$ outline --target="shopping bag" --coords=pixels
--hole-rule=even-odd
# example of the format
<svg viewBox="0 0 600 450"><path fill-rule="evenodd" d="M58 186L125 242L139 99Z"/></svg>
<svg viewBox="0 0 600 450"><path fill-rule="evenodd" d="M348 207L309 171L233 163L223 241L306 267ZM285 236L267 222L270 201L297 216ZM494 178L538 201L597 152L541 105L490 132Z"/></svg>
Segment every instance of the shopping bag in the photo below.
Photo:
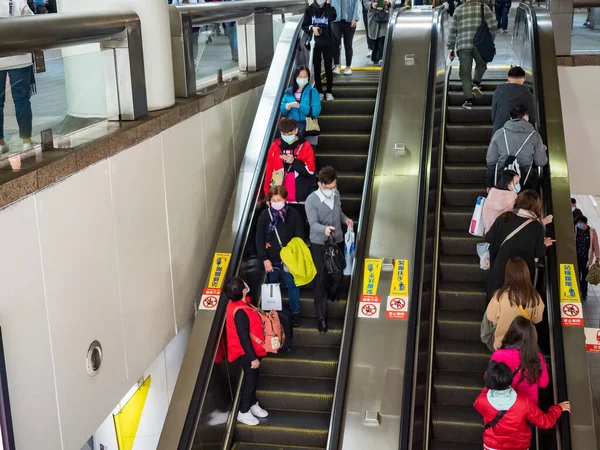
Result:
<svg viewBox="0 0 600 450"><path fill-rule="evenodd" d="M487 345L487 346L490 351L494 351L494 346L496 326L487 318L486 312L484 312L480 328L480 338L483 343Z"/></svg>
<svg viewBox="0 0 600 450"><path fill-rule="evenodd" d="M477 200L472 217L469 229L469 233L474 236L483 237L485 234L484 229L483 213L483 209L485 202L485 197L480 196Z"/></svg>
<svg viewBox="0 0 600 450"><path fill-rule="evenodd" d="M480 266L481 270L489 270L491 265L490 262L489 243L477 243L477 253L480 258Z"/></svg>
<svg viewBox="0 0 600 450"><path fill-rule="evenodd" d="M598 259L596 259L590 267L587 275L585 281L591 284L596 285L600 284L600 263Z"/></svg>
<svg viewBox="0 0 600 450"><path fill-rule="evenodd" d="M355 234L352 226L350 226L345 234L344 239L344 250L346 266L343 272L344 275L352 275L352 272L355 254Z"/></svg>
<svg viewBox="0 0 600 450"><path fill-rule="evenodd" d="M261 288L261 309L265 311L269 311L273 310L282 311L282 299L280 285L279 283L264 283Z"/></svg>

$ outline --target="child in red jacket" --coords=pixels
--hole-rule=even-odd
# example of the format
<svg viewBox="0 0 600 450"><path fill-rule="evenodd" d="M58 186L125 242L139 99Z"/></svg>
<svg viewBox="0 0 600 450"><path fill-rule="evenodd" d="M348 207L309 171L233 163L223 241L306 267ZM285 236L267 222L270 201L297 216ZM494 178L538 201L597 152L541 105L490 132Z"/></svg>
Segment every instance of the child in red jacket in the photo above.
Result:
<svg viewBox="0 0 600 450"><path fill-rule="evenodd" d="M528 397L518 394L511 387L514 375L510 368L503 362L491 361L488 366L485 377L485 387L474 403L475 409L482 415L485 428L483 434L484 450L529 450L532 434L529 422L540 428L547 429L553 427L564 410L570 412L570 403L566 401L551 407L547 413L542 412Z"/></svg>

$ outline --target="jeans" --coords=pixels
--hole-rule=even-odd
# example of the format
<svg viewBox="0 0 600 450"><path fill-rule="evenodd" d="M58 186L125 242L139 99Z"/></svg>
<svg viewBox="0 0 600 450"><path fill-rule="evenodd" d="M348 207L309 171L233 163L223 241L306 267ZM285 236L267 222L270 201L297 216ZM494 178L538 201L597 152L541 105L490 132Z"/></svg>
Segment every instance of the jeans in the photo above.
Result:
<svg viewBox="0 0 600 450"><path fill-rule="evenodd" d="M300 314L300 289L295 285L294 278L292 274L283 270L283 264L273 265L273 272L267 273L267 283L280 283L282 278L285 285L288 291L289 305L292 314Z"/></svg>
<svg viewBox="0 0 600 450"><path fill-rule="evenodd" d="M506 31L508 27L508 18L511 7L511 1L498 2L498 0L495 5L495 9L496 17L498 24L498 29L502 29L502 30Z"/></svg>
<svg viewBox="0 0 600 450"><path fill-rule="evenodd" d="M458 51L458 56L460 64L459 72L459 76L462 83L463 91L466 99L470 100L473 98L472 89L473 84L479 84L481 81L487 69L487 63L483 60L476 48L472 48ZM476 64L474 77L472 79L472 67L473 61L474 59Z"/></svg>
<svg viewBox="0 0 600 450"><path fill-rule="evenodd" d="M314 295L315 309L318 320L326 320L327 316L327 299L337 300L340 285L343 279L343 272L335 275L330 275L325 268L324 245L311 243L311 252L315 266L317 270L317 274L314 281ZM338 244L343 254L343 242Z"/></svg>
<svg viewBox="0 0 600 450"><path fill-rule="evenodd" d="M339 65L340 63L341 50L342 40L345 49L346 67L351 67L353 55L353 39L357 28L352 26L351 22L344 21L332 22L333 40L333 58L334 64Z"/></svg>
<svg viewBox="0 0 600 450"><path fill-rule="evenodd" d="M31 86L32 66L23 68L4 70L0 70L0 139L4 139L4 108L6 96L6 89L7 75L10 80L11 91L15 107L16 117L19 128L20 139L28 139L32 137L32 112L30 99L31 95Z"/></svg>
<svg viewBox="0 0 600 450"><path fill-rule="evenodd" d="M581 297L587 297L588 289L588 284L586 280L589 271L587 267L588 263L588 257L582 258L578 256L577 260L578 264L578 272L579 276L578 279Z"/></svg>
<svg viewBox="0 0 600 450"><path fill-rule="evenodd" d="M228 22L224 25L227 27L227 35L228 35L232 58L233 59L238 60L238 52L237 29L237 25L235 21L233 22Z"/></svg>
<svg viewBox="0 0 600 450"><path fill-rule="evenodd" d="M245 355L243 355L238 358L241 363L244 372L244 376L240 393L240 397L239 412L243 413L247 413L254 404L258 403L256 392L259 376L259 369L251 369L251 359Z"/></svg>
<svg viewBox="0 0 600 450"><path fill-rule="evenodd" d="M321 72L322 74L321 57L323 57L325 68L327 87L327 93L332 93L333 79L333 69L332 65L333 53L331 42L322 43L316 42L315 46L313 58L315 88L321 95L323 92L322 81Z"/></svg>

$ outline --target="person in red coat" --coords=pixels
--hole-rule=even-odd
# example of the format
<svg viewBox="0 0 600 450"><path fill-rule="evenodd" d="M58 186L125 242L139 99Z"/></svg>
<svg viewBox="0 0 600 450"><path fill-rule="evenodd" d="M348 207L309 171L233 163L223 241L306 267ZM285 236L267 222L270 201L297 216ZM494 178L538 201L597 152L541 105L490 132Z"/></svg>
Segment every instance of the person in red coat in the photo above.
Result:
<svg viewBox="0 0 600 450"><path fill-rule="evenodd" d="M553 427L563 411L570 412L570 403L566 401L550 407L547 413L542 412L528 397L517 393L511 387L514 375L510 368L503 362L491 361L488 366L485 377L485 387L474 403L474 407L482 416L485 428L483 434L484 450L529 450L532 434L530 423L542 429L548 429Z"/></svg>
<svg viewBox="0 0 600 450"><path fill-rule="evenodd" d="M225 295L229 298L226 313L227 352L229 363L239 359L243 368L244 374L243 383L241 389L239 411L236 419L243 424L252 426L260 424L258 418L264 418L268 416L268 412L260 407L256 394L259 372L260 358L266 356L266 351L252 337L264 336L262 322L258 313L250 307L249 288L245 282L239 277L234 277L226 281L224 288Z"/></svg>
<svg viewBox="0 0 600 450"><path fill-rule="evenodd" d="M263 189L265 197L273 185L283 185L288 191L287 203L303 203L311 192L316 191L315 164L315 158L314 151L310 143L304 140L299 134L296 120L288 117L283 117L279 123L279 129L281 133L281 138L274 141L268 152L265 177Z"/></svg>

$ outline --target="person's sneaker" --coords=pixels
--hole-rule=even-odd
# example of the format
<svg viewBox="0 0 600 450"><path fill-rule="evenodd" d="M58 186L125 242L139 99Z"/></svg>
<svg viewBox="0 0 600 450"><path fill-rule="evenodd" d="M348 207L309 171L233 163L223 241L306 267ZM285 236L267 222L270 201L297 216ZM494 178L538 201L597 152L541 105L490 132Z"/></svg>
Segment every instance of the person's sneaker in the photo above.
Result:
<svg viewBox="0 0 600 450"><path fill-rule="evenodd" d="M5 144L0 145L0 154L6 153L9 152L10 148L9 148L8 144L4 143Z"/></svg>
<svg viewBox="0 0 600 450"><path fill-rule="evenodd" d="M472 101L468 100L463 103L462 108L468 110L472 110L473 106L473 105Z"/></svg>
<svg viewBox="0 0 600 450"><path fill-rule="evenodd" d="M30 142L32 143L25 143L24 141L23 146L23 151L27 151L32 150L35 144L36 143Z"/></svg>
<svg viewBox="0 0 600 450"><path fill-rule="evenodd" d="M251 411L249 411L245 413L238 412L237 419L237 421L243 424L250 426L255 426L259 424L260 423L258 419L253 415Z"/></svg>
<svg viewBox="0 0 600 450"><path fill-rule="evenodd" d="M320 100L323 101L324 97L324 94L320 93L319 96L320 96Z"/></svg>
<svg viewBox="0 0 600 450"><path fill-rule="evenodd" d="M294 328L296 328L300 327L301 323L301 318L300 314L293 314L292 317L292 324Z"/></svg>
<svg viewBox="0 0 600 450"><path fill-rule="evenodd" d="M479 85L474 84L472 87L472 92L474 97L477 98L481 98L483 95Z"/></svg>
<svg viewBox="0 0 600 450"><path fill-rule="evenodd" d="M340 65L336 64L333 69L333 74L338 75L340 75L341 71L340 73Z"/></svg>
<svg viewBox="0 0 600 450"><path fill-rule="evenodd" d="M251 407L250 411L255 417L260 418L265 418L269 415L267 411L260 407L259 403L257 402L256 404Z"/></svg>
<svg viewBox="0 0 600 450"><path fill-rule="evenodd" d="M350 67L346 67L346 69L344 71L344 75L351 75L352 73L352 69Z"/></svg>
<svg viewBox="0 0 600 450"><path fill-rule="evenodd" d="M333 101L334 99L333 95L331 93L327 93L325 99L326 97L326 101Z"/></svg>

